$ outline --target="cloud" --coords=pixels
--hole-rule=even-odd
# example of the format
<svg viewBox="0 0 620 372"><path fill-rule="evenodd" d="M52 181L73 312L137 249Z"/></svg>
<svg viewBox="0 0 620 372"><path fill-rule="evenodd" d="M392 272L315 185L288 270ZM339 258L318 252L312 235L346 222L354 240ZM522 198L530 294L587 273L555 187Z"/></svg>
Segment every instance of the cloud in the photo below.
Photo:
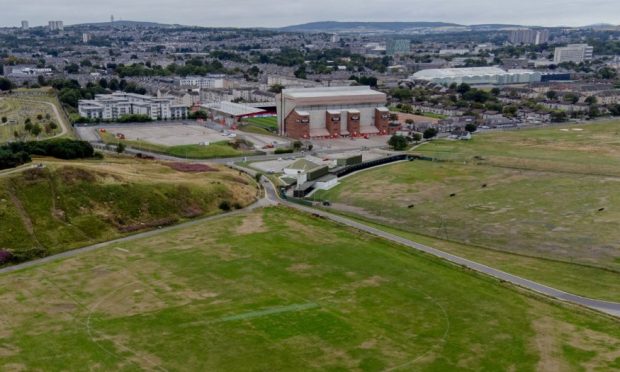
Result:
<svg viewBox="0 0 620 372"><path fill-rule="evenodd" d="M531 25L583 25L595 23L609 23L620 24L620 6L616 0L421 0L378 0L374 1L346 0L185 0L181 1L159 0L30 0L0 0L0 24L7 26L17 25L21 19L29 20L32 25L46 24L49 19L64 20L66 24L101 21L107 21L112 13L118 19L152 21L193 25L251 27L255 26L272 27L306 22L328 20L353 21L443 21L464 24L487 23L509 23Z"/></svg>

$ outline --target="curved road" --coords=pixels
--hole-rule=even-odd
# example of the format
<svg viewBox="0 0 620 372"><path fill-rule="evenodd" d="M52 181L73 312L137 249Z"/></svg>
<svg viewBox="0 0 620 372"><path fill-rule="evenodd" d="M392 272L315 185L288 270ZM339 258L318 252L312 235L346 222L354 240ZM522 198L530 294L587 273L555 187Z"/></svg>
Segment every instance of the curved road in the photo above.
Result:
<svg viewBox="0 0 620 372"><path fill-rule="evenodd" d="M448 261L452 263L493 277L547 296L562 301L578 305L602 312L616 317L620 317L620 303L597 300L575 295L511 274L428 246L424 245L364 224L339 215L289 202L280 199L273 185L269 181L266 194L271 200L279 200L288 206L304 212L313 214L365 232L379 237L440 258Z"/></svg>

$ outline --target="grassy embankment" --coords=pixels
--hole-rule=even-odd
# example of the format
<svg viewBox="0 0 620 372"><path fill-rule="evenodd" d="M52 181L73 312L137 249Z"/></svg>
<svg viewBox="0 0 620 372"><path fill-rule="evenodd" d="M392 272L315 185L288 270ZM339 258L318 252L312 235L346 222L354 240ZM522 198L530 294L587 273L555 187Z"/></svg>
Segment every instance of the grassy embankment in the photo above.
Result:
<svg viewBox="0 0 620 372"><path fill-rule="evenodd" d="M35 163L44 163L45 169L29 169L0 177L0 248L11 251L17 262L64 251L102 241L107 241L134 232L171 224L191 218L219 213L225 208L240 208L252 202L256 195L256 185L254 181L224 167L215 167L212 171L200 173L189 173L177 171L168 166L153 162L110 158L105 161L66 161L37 159Z"/></svg>

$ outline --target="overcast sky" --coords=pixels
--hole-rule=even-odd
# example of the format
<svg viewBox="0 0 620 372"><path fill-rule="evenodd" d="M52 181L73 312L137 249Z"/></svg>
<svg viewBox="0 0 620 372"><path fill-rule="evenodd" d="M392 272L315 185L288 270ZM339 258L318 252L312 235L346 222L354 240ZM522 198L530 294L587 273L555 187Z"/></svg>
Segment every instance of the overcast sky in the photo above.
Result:
<svg viewBox="0 0 620 372"><path fill-rule="evenodd" d="M505 23L552 26L560 25L579 26L600 23L620 24L620 0L373 0L151 0L0 0L0 26L17 26L21 20L28 20L32 26L46 24L50 19L64 20L66 24L108 21L112 13L118 19L162 22L204 26L271 27L326 20L349 21L441 21L465 24L488 23Z"/></svg>

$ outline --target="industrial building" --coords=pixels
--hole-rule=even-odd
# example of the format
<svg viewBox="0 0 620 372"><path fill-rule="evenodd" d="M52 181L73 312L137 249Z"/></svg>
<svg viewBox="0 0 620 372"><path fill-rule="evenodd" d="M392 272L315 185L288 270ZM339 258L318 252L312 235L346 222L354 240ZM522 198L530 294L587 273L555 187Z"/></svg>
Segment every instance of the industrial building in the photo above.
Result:
<svg viewBox="0 0 620 372"><path fill-rule="evenodd" d="M367 86L354 86L352 87L336 87L285 89L276 98L279 129L280 134L293 138L297 138L355 136L371 134L389 134L391 130L389 123L389 110L385 107L387 100L386 94L373 90Z"/></svg>
<svg viewBox="0 0 620 372"><path fill-rule="evenodd" d="M567 46L555 48L554 59L554 63L558 64L567 62L580 63L587 61L591 61L593 58L593 47L589 45L585 44L571 44Z"/></svg>
<svg viewBox="0 0 620 372"><path fill-rule="evenodd" d="M169 96L157 97L121 92L117 92L110 94L100 94L96 95L94 100L80 100L78 104L78 111L81 117L99 120L116 120L124 116L131 115L145 115L154 120L183 119L187 117L188 113L188 107L182 104L175 103L175 98Z"/></svg>
<svg viewBox="0 0 620 372"><path fill-rule="evenodd" d="M450 85L453 83L460 84L465 83L471 85L497 85L533 83L541 81L542 73L531 70L522 69L506 70L496 67L474 67L470 68L459 68L431 69L419 71L411 76L409 80L416 81L426 81L443 85Z"/></svg>

